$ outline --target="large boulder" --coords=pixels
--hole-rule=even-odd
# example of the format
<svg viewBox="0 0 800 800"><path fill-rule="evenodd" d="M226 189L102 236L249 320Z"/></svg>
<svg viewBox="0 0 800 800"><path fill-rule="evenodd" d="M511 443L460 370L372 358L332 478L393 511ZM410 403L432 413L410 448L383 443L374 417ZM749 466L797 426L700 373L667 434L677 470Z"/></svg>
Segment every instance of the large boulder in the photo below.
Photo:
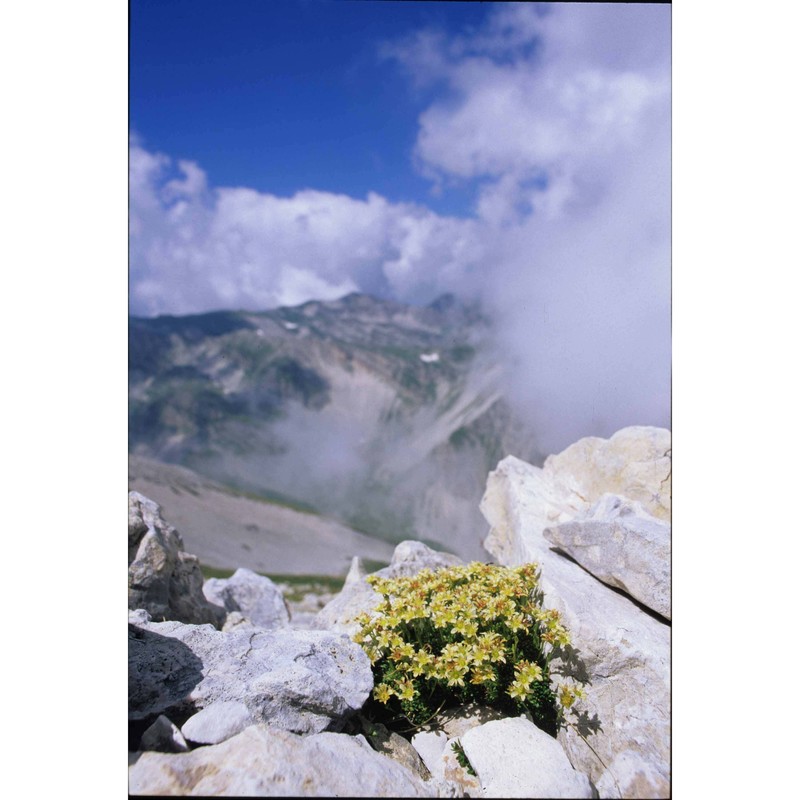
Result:
<svg viewBox="0 0 800 800"><path fill-rule="evenodd" d="M380 602L380 596L367 582L360 560L355 558L342 590L325 606L319 612L313 623L314 628L340 632L349 636L356 632L358 626L354 620L360 613L372 611ZM416 574L425 568L435 570L463 563L461 559L452 554L436 551L419 541L407 540L396 545L390 565L375 572L375 576L386 578L408 577Z"/></svg>
<svg viewBox="0 0 800 800"><path fill-rule="evenodd" d="M498 464L497 473L514 472L517 465L523 465L529 487L528 497L519 500L526 503L525 512L531 528L539 531L586 514L594 503L607 493L614 494L639 502L648 514L669 522L671 511L671 433L665 429L641 426L622 429L607 440L596 437L583 438L558 454L548 456L542 468L525 469L531 466L510 455ZM505 526L493 526L484 544L485 548L503 563L524 563L531 560L525 536L509 538L505 536ZM491 491L492 478L490 474L487 492Z"/></svg>
<svg viewBox="0 0 800 800"><path fill-rule="evenodd" d="M239 612L244 619L261 628L268 629L287 626L289 622L289 613L287 605L280 590L270 579L245 568L240 568L228 579L210 578L203 586L203 594L210 603L223 607L227 613Z"/></svg>
<svg viewBox="0 0 800 800"><path fill-rule="evenodd" d="M381 797L436 797L436 785L426 783L402 765L370 748L363 737L325 732L304 737L258 724L219 744L205 747L183 754L142 753L129 769L129 793L139 795L265 796Z"/></svg>
<svg viewBox="0 0 800 800"><path fill-rule="evenodd" d="M607 493L618 494L640 503L649 514L669 522L671 513L671 433L668 429L646 426L632 426L620 430L608 439L585 437L559 453L548 457L542 467L546 475L575 501L591 504Z"/></svg>
<svg viewBox="0 0 800 800"><path fill-rule="evenodd" d="M144 609L156 620L174 620L195 624L209 623L221 628L226 613L222 609L208 602L202 591L203 578L197 558L183 551L183 542L178 532L162 518L160 508L156 503L137 492L129 492L128 560L128 609Z"/></svg>
<svg viewBox="0 0 800 800"><path fill-rule="evenodd" d="M344 636L322 631L239 629L224 633L208 625L188 625L177 622L158 623L146 620L140 614L130 616L129 631L129 719L137 720L160 714L184 720L193 713L219 702L237 701L246 707L252 722L268 722L271 726L300 733L315 733L340 724L363 706L374 684L369 659L361 648Z"/></svg>
<svg viewBox="0 0 800 800"><path fill-rule="evenodd" d="M544 535L545 530L583 515L607 491L641 503L654 516L662 518L669 508L669 431L636 427L621 432L607 441L594 439L577 443L559 456L549 457L541 469L509 456L489 476L480 509L492 528L484 545L502 564L510 566L533 562L540 564L544 605L559 610L570 633L573 645L554 661L554 668L581 681L589 681L581 715L558 734L573 767L587 774L603 797L668 797L670 792L670 626L637 606L631 599L600 582L573 560L556 551ZM633 466L624 462L623 452L640 461ZM572 464L578 475L569 475L564 464Z"/></svg>
<svg viewBox="0 0 800 800"><path fill-rule="evenodd" d="M461 738L461 745L480 782L484 797L517 798L590 798L594 796L587 776L572 767L560 743L525 718L519 717L488 722L465 733Z"/></svg>
<svg viewBox="0 0 800 800"><path fill-rule="evenodd" d="M612 494L606 494L593 505L585 516L543 530L544 538L571 556L583 567L604 583L620 589L633 598L667 619L671 619L671 529L669 524L648 514L640 504Z"/></svg>

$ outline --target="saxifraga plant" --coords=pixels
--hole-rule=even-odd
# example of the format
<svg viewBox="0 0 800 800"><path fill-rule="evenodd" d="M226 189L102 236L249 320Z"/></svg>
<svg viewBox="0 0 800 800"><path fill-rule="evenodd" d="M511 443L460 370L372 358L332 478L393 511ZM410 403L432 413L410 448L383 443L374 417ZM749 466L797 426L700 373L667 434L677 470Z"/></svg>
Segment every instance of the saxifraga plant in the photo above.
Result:
<svg viewBox="0 0 800 800"><path fill-rule="evenodd" d="M550 661L556 648L569 645L569 636L556 610L542 608L536 563L510 568L475 562L468 565L435 570L422 569L416 576L387 579L371 575L366 579L383 598L374 612L358 615L359 629L353 637L371 659L375 682L369 712L392 728L423 725L443 709L474 702L494 707L511 715L529 712L537 725L555 737L566 711L584 692L574 684L562 683L555 692L551 687Z"/></svg>

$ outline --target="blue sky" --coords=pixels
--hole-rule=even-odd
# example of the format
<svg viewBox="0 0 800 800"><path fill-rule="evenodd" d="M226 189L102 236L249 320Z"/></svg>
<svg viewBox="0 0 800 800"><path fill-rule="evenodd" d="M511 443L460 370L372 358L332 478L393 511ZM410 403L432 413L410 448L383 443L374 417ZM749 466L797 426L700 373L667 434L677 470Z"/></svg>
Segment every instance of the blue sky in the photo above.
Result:
<svg viewBox="0 0 800 800"><path fill-rule="evenodd" d="M668 424L670 412L671 142L671 7L655 4L371 2L162 2L131 0L129 277L131 313L142 315L194 313L217 309L262 309L362 291L411 303L429 302L444 291L479 300L496 321L497 343L508 368L509 392L544 431L559 431L545 446L555 449L589 433L607 435L627 424Z"/></svg>
<svg viewBox="0 0 800 800"><path fill-rule="evenodd" d="M465 183L434 195L431 182L411 167L417 128L416 119L432 92L412 86L397 63L383 52L383 47L423 28L455 33L484 23L488 9L487 4L450 2L361 2L357 0L237 0L227 3L204 0L132 0L130 39L130 124L149 146L201 163L213 185L244 186L285 196L305 187L362 197L374 190L391 200L424 202L439 213L469 214L473 194Z"/></svg>

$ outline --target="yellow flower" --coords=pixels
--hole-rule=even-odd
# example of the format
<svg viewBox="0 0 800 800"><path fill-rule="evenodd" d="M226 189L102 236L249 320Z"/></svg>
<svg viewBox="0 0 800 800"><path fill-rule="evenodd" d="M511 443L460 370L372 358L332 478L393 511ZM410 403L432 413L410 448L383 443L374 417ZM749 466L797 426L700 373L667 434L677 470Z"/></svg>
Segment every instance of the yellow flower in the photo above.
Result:
<svg viewBox="0 0 800 800"><path fill-rule="evenodd" d="M454 664L448 664L445 675L448 686L464 686L464 678L468 671L468 667L461 666Z"/></svg>
<svg viewBox="0 0 800 800"><path fill-rule="evenodd" d="M364 646L365 651L369 658L371 663L374 664L378 662L383 656L383 651L379 648L371 646Z"/></svg>
<svg viewBox="0 0 800 800"><path fill-rule="evenodd" d="M393 646L390 652L391 658L395 661L399 661L405 659L412 659L415 653L414 647L409 643L400 641Z"/></svg>
<svg viewBox="0 0 800 800"><path fill-rule="evenodd" d="M563 683L559 688L559 698L561 705L565 708L570 708L577 699L585 699L585 692L581 687L571 686Z"/></svg>
<svg viewBox="0 0 800 800"><path fill-rule="evenodd" d="M374 687L373 694L376 700L381 703L386 704L391 696L396 693L391 687L385 683L381 683Z"/></svg>
<svg viewBox="0 0 800 800"><path fill-rule="evenodd" d="M455 610L451 607L447 607L442 610L433 614L432 617L434 625L438 628L443 628L453 623L457 619Z"/></svg>
<svg viewBox="0 0 800 800"><path fill-rule="evenodd" d="M560 687L560 692L559 697L561 705L565 708L570 708L573 704L576 698L574 692L566 685Z"/></svg>
<svg viewBox="0 0 800 800"><path fill-rule="evenodd" d="M488 659L505 663L505 641L502 636L495 632L488 632L478 637L478 648L486 654Z"/></svg>
<svg viewBox="0 0 800 800"><path fill-rule="evenodd" d="M478 626L472 619L460 618L453 626L453 630L467 638L472 638L477 634Z"/></svg>
<svg viewBox="0 0 800 800"><path fill-rule="evenodd" d="M515 612L507 617L506 624L511 631L525 630L527 626L526 627L525 621L521 614Z"/></svg>
<svg viewBox="0 0 800 800"><path fill-rule="evenodd" d="M393 610L381 617L381 625L385 628L393 628L397 626L401 620L400 612Z"/></svg>
<svg viewBox="0 0 800 800"><path fill-rule="evenodd" d="M541 680L543 676L543 672L540 666L537 664L530 663L522 659L515 667L515 670L519 679L524 682L529 683Z"/></svg>
<svg viewBox="0 0 800 800"><path fill-rule="evenodd" d="M429 671L434 662L434 658L431 654L424 650L420 650L413 658L411 670L414 676L418 676L421 674L428 674Z"/></svg>
<svg viewBox="0 0 800 800"><path fill-rule="evenodd" d="M524 699L527 695L528 691L526 686L522 684L515 680L508 688L507 693L514 699Z"/></svg>
<svg viewBox="0 0 800 800"><path fill-rule="evenodd" d="M473 669L470 681L474 684L480 684L494 680L496 676L494 670L491 665L485 664L487 665L478 665Z"/></svg>
<svg viewBox="0 0 800 800"><path fill-rule="evenodd" d="M399 682L395 692L400 700L409 700L413 699L416 693L413 682L412 680L404 680Z"/></svg>

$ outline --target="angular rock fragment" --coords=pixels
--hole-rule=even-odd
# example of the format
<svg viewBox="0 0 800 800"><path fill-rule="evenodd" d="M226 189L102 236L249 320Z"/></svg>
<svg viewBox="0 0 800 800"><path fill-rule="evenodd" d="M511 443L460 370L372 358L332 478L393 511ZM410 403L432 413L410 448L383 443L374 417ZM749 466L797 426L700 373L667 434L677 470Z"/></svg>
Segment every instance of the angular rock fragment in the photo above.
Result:
<svg viewBox="0 0 800 800"><path fill-rule="evenodd" d="M144 609L156 620L174 620L195 624L210 623L220 628L225 616L224 611L208 602L202 592L203 578L197 558L183 551L183 542L177 531L163 520L158 504L136 492L129 492L128 564L128 609Z"/></svg>
<svg viewBox="0 0 800 800"><path fill-rule="evenodd" d="M213 578L206 581L202 588L205 598L211 603L224 608L227 613L238 612L247 620L257 627L268 629L287 626L289 619L289 612L282 594L273 581L248 569L240 568L228 579Z"/></svg>
<svg viewBox="0 0 800 800"><path fill-rule="evenodd" d="M671 600L670 525L648 514L640 504L612 494L605 494L591 508L585 516L543 530L544 538L568 554L593 575L605 583L621 590L636 600L667 619L671 619Z"/></svg>
<svg viewBox="0 0 800 800"><path fill-rule="evenodd" d="M313 624L315 628L335 631L351 635L359 628L354 621L359 614L373 610L380 601L380 597L367 582L359 563L353 564L341 592L332 599L318 614ZM462 563L461 559L454 555L433 550L421 542L410 540L397 544L390 565L372 574L379 577L394 578L414 575L424 568L434 570Z"/></svg>
<svg viewBox="0 0 800 800"><path fill-rule="evenodd" d="M254 723L247 706L242 701L219 701L211 704L188 719L181 728L181 733L186 740L199 744L217 744L236 735Z"/></svg>
<svg viewBox="0 0 800 800"><path fill-rule="evenodd" d="M153 751L169 753L187 752L189 748L184 737L175 725L165 716L159 715L153 724L145 730L141 737L139 749L145 751Z"/></svg>

